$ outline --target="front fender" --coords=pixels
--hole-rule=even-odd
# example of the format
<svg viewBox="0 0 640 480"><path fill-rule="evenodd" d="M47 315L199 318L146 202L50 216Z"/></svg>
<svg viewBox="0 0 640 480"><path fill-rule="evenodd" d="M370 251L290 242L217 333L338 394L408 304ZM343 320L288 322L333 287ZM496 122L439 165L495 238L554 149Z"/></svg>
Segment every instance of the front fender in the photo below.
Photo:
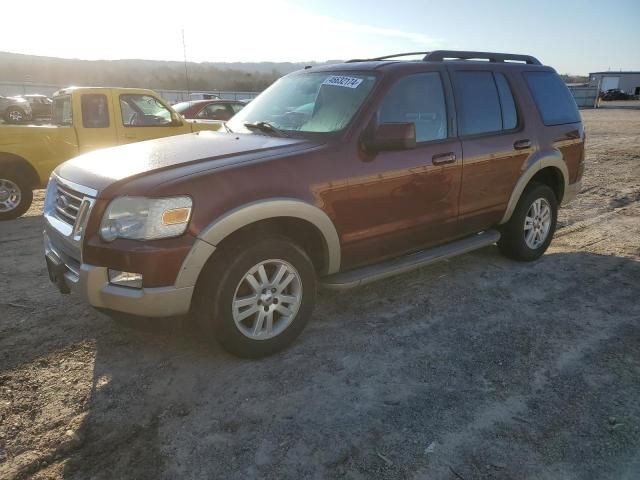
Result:
<svg viewBox="0 0 640 480"><path fill-rule="evenodd" d="M263 220L281 217L294 217L310 223L316 227L323 237L326 251L327 263L327 274L337 273L340 269L341 253L338 234L333 223L326 213L317 207L300 200L288 198L271 198L250 203L239 207L218 218L201 231L189 254L184 261L175 283L176 287L189 287L195 285L202 269L219 244L227 237L241 228L250 224Z"/></svg>

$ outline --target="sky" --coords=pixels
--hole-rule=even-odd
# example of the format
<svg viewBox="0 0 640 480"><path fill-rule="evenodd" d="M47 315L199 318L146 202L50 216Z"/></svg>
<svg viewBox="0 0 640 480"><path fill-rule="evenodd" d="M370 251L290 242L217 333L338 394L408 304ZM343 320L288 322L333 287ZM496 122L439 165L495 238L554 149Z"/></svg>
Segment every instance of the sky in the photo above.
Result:
<svg viewBox="0 0 640 480"><path fill-rule="evenodd" d="M244 0L169 2L128 0L52 2L48 0L10 1L2 4L2 27L0 31L0 51L82 59L123 59L183 60L182 29L184 33L188 60L197 62L316 61L369 57L401 52L446 49L493 51L532 54L561 73L580 74L603 70L640 70L640 0L613 0L597 2L586 0L546 0L528 1L506 0L452 0L435 2L430 0L356 1L342 0Z"/></svg>

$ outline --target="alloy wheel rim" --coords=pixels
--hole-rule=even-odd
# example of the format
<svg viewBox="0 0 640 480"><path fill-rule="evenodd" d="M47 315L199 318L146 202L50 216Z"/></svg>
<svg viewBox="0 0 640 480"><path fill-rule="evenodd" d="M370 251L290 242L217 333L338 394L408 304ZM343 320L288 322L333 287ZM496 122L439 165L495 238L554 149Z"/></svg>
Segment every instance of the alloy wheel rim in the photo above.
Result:
<svg viewBox="0 0 640 480"><path fill-rule="evenodd" d="M11 110L8 115L11 120L14 121L22 121L23 119L23 113L17 110Z"/></svg>
<svg viewBox="0 0 640 480"><path fill-rule="evenodd" d="M241 333L252 340L264 340L272 338L282 333L293 322L301 305L303 288L299 272L289 263L280 259L269 259L254 265L241 279L235 291L232 303L232 311L235 324Z"/></svg>
<svg viewBox="0 0 640 480"><path fill-rule="evenodd" d="M531 249L535 250L541 246L546 240L550 230L552 217L551 208L548 202L545 198L538 198L532 203L527 212L524 224L524 237L526 245Z"/></svg>
<svg viewBox="0 0 640 480"><path fill-rule="evenodd" d="M16 209L21 201L21 191L18 185L12 181L7 179L0 179L0 213L5 213Z"/></svg>

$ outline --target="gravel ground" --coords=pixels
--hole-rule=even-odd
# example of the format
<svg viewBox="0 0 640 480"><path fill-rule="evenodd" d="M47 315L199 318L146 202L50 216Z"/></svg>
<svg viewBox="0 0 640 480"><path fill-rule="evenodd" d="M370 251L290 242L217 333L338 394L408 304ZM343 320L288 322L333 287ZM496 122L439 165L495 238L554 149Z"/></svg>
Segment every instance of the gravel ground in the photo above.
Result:
<svg viewBox="0 0 640 480"><path fill-rule="evenodd" d="M621 109L582 111L588 131L587 169L581 197L561 212L556 240L542 260L528 264L508 261L493 246L419 271L343 294L322 293L311 324L291 349L262 361L241 361L203 342L184 319L153 320L117 325L71 296L60 296L48 282L42 258L38 201L27 217L0 226L0 478L141 479L259 478L572 479L640 479L640 111Z"/></svg>

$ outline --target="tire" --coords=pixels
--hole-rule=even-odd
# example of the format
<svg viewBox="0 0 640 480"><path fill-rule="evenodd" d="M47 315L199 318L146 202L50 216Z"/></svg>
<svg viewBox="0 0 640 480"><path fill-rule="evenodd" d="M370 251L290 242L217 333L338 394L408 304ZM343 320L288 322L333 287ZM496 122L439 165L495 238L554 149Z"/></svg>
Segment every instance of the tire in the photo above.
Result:
<svg viewBox="0 0 640 480"><path fill-rule="evenodd" d="M203 333L215 340L228 352L244 358L260 358L280 351L293 342L306 326L315 305L316 295L316 276L313 264L304 250L287 238L274 236L266 238L256 243L246 241L217 252L201 274L195 293L193 314ZM254 281L247 280L250 273ZM259 266L265 268L261 273Z"/></svg>
<svg viewBox="0 0 640 480"><path fill-rule="evenodd" d="M6 123L11 123L15 124L24 122L28 119L26 114L22 108L18 107L14 107L10 106L5 112L4 119Z"/></svg>
<svg viewBox="0 0 640 480"><path fill-rule="evenodd" d="M33 199L33 192L29 183L20 175L14 173L0 172L0 221L16 219L24 214L31 206Z"/></svg>
<svg viewBox="0 0 640 480"><path fill-rule="evenodd" d="M509 221L500 228L501 237L497 244L501 252L509 258L520 261L534 261L544 254L552 240L556 228L558 205L558 201L553 191L549 186L538 183L532 183L524 191ZM548 210L549 217L548 222L544 221L545 216L544 212ZM525 230L525 221L532 226ZM536 204L538 209L536 214ZM533 219L533 223L528 219Z"/></svg>

